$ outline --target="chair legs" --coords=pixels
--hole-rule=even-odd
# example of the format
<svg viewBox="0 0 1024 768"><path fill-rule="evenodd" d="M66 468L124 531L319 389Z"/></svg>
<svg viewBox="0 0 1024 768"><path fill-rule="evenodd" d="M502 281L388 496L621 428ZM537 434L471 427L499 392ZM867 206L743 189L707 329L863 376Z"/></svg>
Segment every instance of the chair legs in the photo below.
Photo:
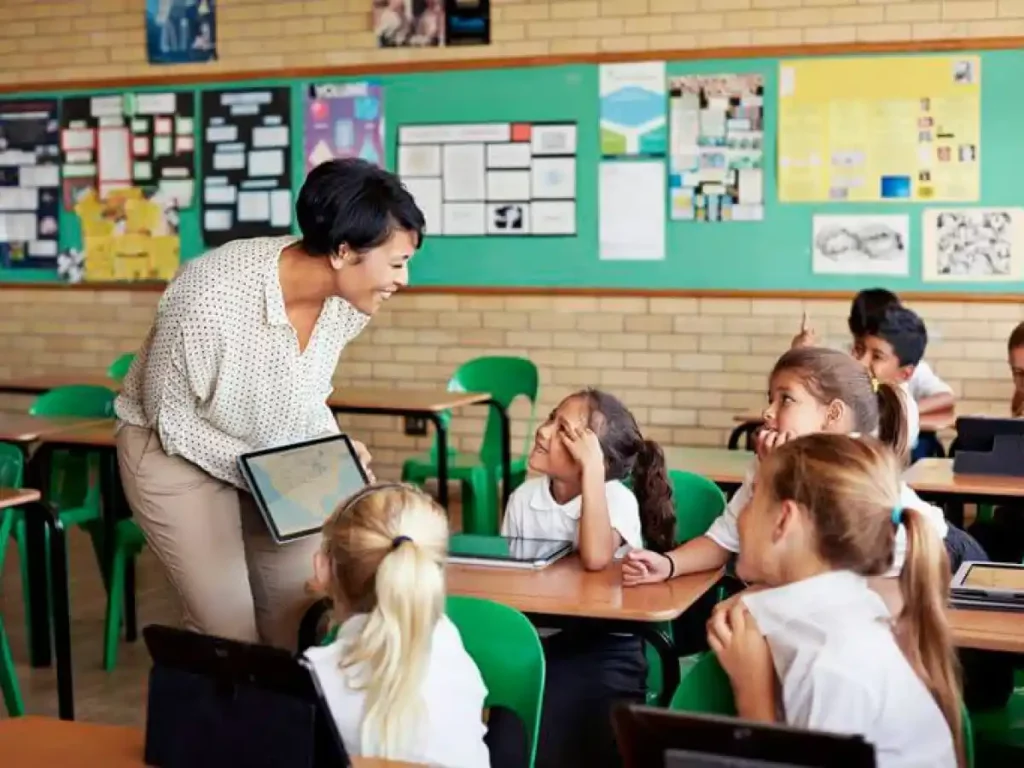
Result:
<svg viewBox="0 0 1024 768"><path fill-rule="evenodd" d="M103 666L106 671L112 671L116 663L118 646L124 606L126 568L129 555L122 547L116 547L111 565L104 637Z"/></svg>
<svg viewBox="0 0 1024 768"><path fill-rule="evenodd" d="M5 706L10 717L16 717L24 714L24 704L17 679L16 672L10 647L2 620L0 620L0 688Z"/></svg>

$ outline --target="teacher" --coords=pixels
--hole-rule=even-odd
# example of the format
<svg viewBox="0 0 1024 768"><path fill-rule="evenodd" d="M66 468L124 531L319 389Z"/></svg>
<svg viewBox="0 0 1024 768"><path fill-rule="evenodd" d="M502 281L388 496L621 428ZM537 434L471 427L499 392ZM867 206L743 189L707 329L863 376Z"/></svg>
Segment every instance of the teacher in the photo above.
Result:
<svg viewBox="0 0 1024 768"><path fill-rule="evenodd" d="M314 551L320 546L316 537L275 545L238 469L239 454L338 432L337 421L326 403L341 350L359 334L383 302L408 283L408 262L423 240L424 216L396 176L360 160L333 160L312 170L300 191L295 211L302 237L265 237L233 241L186 264L165 291L150 331L129 372L115 406L118 418L117 453L124 492L136 519L182 601L186 628L233 639L294 648ZM370 461L364 445L355 444L365 465Z"/></svg>

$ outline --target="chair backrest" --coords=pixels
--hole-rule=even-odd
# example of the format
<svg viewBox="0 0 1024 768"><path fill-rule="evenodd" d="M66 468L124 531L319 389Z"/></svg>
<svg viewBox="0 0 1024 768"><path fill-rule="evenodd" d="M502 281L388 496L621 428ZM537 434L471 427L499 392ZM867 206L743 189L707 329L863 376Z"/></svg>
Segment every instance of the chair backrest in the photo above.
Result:
<svg viewBox="0 0 1024 768"><path fill-rule="evenodd" d="M529 741L529 766L533 766L536 752L545 679L545 663L543 650L535 628L523 614L513 608L487 600L460 596L450 596L447 601L447 615L460 631L464 646L479 668L488 692L486 707L503 707L515 712L522 722Z"/></svg>
<svg viewBox="0 0 1024 768"><path fill-rule="evenodd" d="M30 407L29 414L36 416L61 416L95 418L109 418L114 416L114 403L116 393L105 387L90 385L72 385L53 389L39 396Z"/></svg>
<svg viewBox="0 0 1024 768"><path fill-rule="evenodd" d="M0 487L9 488L19 488L23 485L24 459L22 451L17 445L0 442ZM5 556L7 549L7 541L12 531L15 520L15 508L11 508L4 510L0 510L0 576L2 576Z"/></svg>
<svg viewBox="0 0 1024 768"><path fill-rule="evenodd" d="M717 485L703 476L679 470L670 470L669 475L672 486L676 513L676 539L678 543L684 543L705 533L716 518L721 515L726 505L726 497Z"/></svg>
<svg viewBox="0 0 1024 768"><path fill-rule="evenodd" d="M670 709L675 710L729 716L737 715L731 682L714 653L709 651L702 654L682 679L670 703Z"/></svg>
<svg viewBox="0 0 1024 768"><path fill-rule="evenodd" d="M539 388L539 373L535 364L527 358L495 356L476 358L465 363L457 369L448 383L448 390L460 392L487 392L506 409L519 396L526 396L532 405L524 443L524 451L532 438L535 410ZM481 461L487 465L497 467L501 462L502 445L500 421L498 415L491 410L488 415L479 453Z"/></svg>
<svg viewBox="0 0 1024 768"><path fill-rule="evenodd" d="M119 382L123 381L129 370L135 358L135 353L126 353L119 357L110 364L107 370L107 376L112 379Z"/></svg>

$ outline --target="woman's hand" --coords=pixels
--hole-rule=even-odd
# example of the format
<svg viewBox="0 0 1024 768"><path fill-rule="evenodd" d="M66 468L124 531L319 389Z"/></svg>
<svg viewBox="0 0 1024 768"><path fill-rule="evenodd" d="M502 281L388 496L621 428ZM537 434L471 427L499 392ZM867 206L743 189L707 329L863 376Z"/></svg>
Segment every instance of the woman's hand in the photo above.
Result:
<svg viewBox="0 0 1024 768"><path fill-rule="evenodd" d="M662 582L668 579L671 569L668 556L647 550L637 549L627 553L622 563L622 569L623 585L629 586L652 583Z"/></svg>
<svg viewBox="0 0 1024 768"><path fill-rule="evenodd" d="M717 607L708 623L708 642L731 681L739 715L746 718L762 721L772 721L776 719L775 704L776 677L770 649L755 621L742 602L737 601L725 610Z"/></svg>
<svg viewBox="0 0 1024 768"><path fill-rule="evenodd" d="M795 439L797 435L789 431L782 432L775 430L764 428L755 433L754 446L755 452L759 459L763 459L773 450L787 442Z"/></svg>
<svg viewBox="0 0 1024 768"><path fill-rule="evenodd" d="M376 483L376 478L370 466L372 460L372 456L365 444L357 440L350 440L358 458L368 478L370 483Z"/></svg>
<svg viewBox="0 0 1024 768"><path fill-rule="evenodd" d="M560 425L559 436L569 453L585 473L594 472L604 472L604 457L597 434L588 427L584 427L564 423Z"/></svg>

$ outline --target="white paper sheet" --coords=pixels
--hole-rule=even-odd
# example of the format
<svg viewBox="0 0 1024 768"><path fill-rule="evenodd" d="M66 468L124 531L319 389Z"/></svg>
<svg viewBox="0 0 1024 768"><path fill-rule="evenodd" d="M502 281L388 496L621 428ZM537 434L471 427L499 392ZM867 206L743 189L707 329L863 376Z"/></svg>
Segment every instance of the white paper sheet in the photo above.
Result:
<svg viewBox="0 0 1024 768"><path fill-rule="evenodd" d="M398 149L398 174L402 177L437 177L442 175L441 156L441 147L437 145L400 145Z"/></svg>
<svg viewBox="0 0 1024 768"><path fill-rule="evenodd" d="M176 120L175 132L180 135L190 135L194 134L194 122L192 118L188 118L178 117Z"/></svg>
<svg viewBox="0 0 1024 768"><path fill-rule="evenodd" d="M600 163L599 180L599 230L600 258L604 260L663 260L665 256L666 210L666 169L663 161L647 161L625 162L606 161Z"/></svg>
<svg viewBox="0 0 1024 768"><path fill-rule="evenodd" d="M57 257L58 253L58 243L54 240L39 240L35 241L30 241L28 245L28 251L30 256L35 257Z"/></svg>
<svg viewBox="0 0 1024 768"><path fill-rule="evenodd" d="M286 227L291 225L292 215L292 207L291 192L287 189L270 191L270 222L273 227Z"/></svg>
<svg viewBox="0 0 1024 768"><path fill-rule="evenodd" d="M66 178L79 178L92 177L96 175L97 169L95 164L72 164L63 166L62 174Z"/></svg>
<svg viewBox="0 0 1024 768"><path fill-rule="evenodd" d="M169 136L155 136L153 140L153 156L157 157L169 155L172 153L172 138Z"/></svg>
<svg viewBox="0 0 1024 768"><path fill-rule="evenodd" d="M531 232L530 217L530 203L497 203L487 205L487 235L504 235L508 236L527 235Z"/></svg>
<svg viewBox="0 0 1024 768"><path fill-rule="evenodd" d="M483 201L485 196L485 149L483 144L465 144L463 145L446 145L443 149L443 184L444 198L446 202L474 201ZM484 217L481 212L480 219L482 225Z"/></svg>
<svg viewBox="0 0 1024 768"><path fill-rule="evenodd" d="M117 116L121 116L123 112L123 100L121 95L111 95L113 96L92 97L90 101L90 111L92 117Z"/></svg>
<svg viewBox="0 0 1024 768"><path fill-rule="evenodd" d="M427 234L432 235L443 234L442 203L442 184L440 178L402 178L403 183L424 215Z"/></svg>
<svg viewBox="0 0 1024 768"><path fill-rule="evenodd" d="M204 213L204 229L211 231L225 231L231 229L233 217L231 210L206 210Z"/></svg>
<svg viewBox="0 0 1024 768"><path fill-rule="evenodd" d="M185 208L190 206L194 195L195 183L191 178L186 180L161 180L159 184L160 191L168 198L174 201L179 208ZM164 175L167 175L165 170Z"/></svg>
<svg viewBox="0 0 1024 768"><path fill-rule="evenodd" d="M159 135L169 135L173 134L173 120L168 117L161 117L154 120L154 134Z"/></svg>
<svg viewBox="0 0 1024 768"><path fill-rule="evenodd" d="M237 195L238 222L267 222L270 217L270 202L269 193L265 191L242 191Z"/></svg>
<svg viewBox="0 0 1024 768"><path fill-rule="evenodd" d="M0 242L22 242L35 240L37 236L37 217L35 213L9 213L0 215Z"/></svg>
<svg viewBox="0 0 1024 768"><path fill-rule="evenodd" d="M814 215L812 220L813 234L812 271L816 274L851 274L909 276L909 215L897 215L859 214L855 215Z"/></svg>
<svg viewBox="0 0 1024 768"><path fill-rule="evenodd" d="M131 171L130 132L124 128L111 128L98 131L98 175L100 183L123 181L131 180Z"/></svg>
<svg viewBox="0 0 1024 768"><path fill-rule="evenodd" d="M144 133L148 132L148 126L149 124L147 119L133 119L131 122L131 129L133 133Z"/></svg>
<svg viewBox="0 0 1024 768"><path fill-rule="evenodd" d="M8 150L0 152L0 166L16 166L35 165L37 160L35 153L26 151L14 150Z"/></svg>
<svg viewBox="0 0 1024 768"><path fill-rule="evenodd" d="M38 190L33 188L29 189L18 187L0 187L0 211L35 211L38 207Z"/></svg>
<svg viewBox="0 0 1024 768"><path fill-rule="evenodd" d="M132 141L132 152L134 157L144 157L149 155L150 149L150 141L148 136L135 136Z"/></svg>
<svg viewBox="0 0 1024 768"><path fill-rule="evenodd" d="M279 176L284 174L284 151L280 149L251 151L248 156L248 176L253 177Z"/></svg>
<svg viewBox="0 0 1024 768"><path fill-rule="evenodd" d="M477 124L421 125L399 126L398 144L434 144L456 142L462 143L477 142L508 142L511 137L511 125L507 123L485 123Z"/></svg>
<svg viewBox="0 0 1024 768"><path fill-rule="evenodd" d="M175 140L175 147L174 152L179 153L186 152L194 150L194 138L191 136L178 136Z"/></svg>
<svg viewBox="0 0 1024 768"><path fill-rule="evenodd" d="M135 95L135 113L145 115L154 115L159 114L166 115L175 113L177 107L176 102L176 94L172 92L168 93L140 93Z"/></svg>
<svg viewBox="0 0 1024 768"><path fill-rule="evenodd" d="M531 173L527 170L499 170L497 171L488 171L486 179L487 189L487 200L499 202L512 201L528 201L531 196Z"/></svg>
<svg viewBox="0 0 1024 768"><path fill-rule="evenodd" d="M576 235L576 203L572 201L534 201L530 207L530 223L532 235Z"/></svg>
<svg viewBox="0 0 1024 768"><path fill-rule="evenodd" d="M92 151L86 150L75 150L64 153L66 162L72 164L93 163L93 155Z"/></svg>
<svg viewBox="0 0 1024 768"><path fill-rule="evenodd" d="M575 158L534 158L532 168L532 197L536 199L573 199L576 195L576 163Z"/></svg>
<svg viewBox="0 0 1024 768"><path fill-rule="evenodd" d="M519 143L491 144L487 145L487 167L491 169L529 169L531 161L531 154L530 145L524 142Z"/></svg>
<svg viewBox="0 0 1024 768"><path fill-rule="evenodd" d="M531 132L531 142L532 152L534 156L553 155L575 155L577 146L577 129L575 124L555 125L541 125L533 124Z"/></svg>
<svg viewBox="0 0 1024 768"><path fill-rule="evenodd" d="M134 163L133 172L133 179L137 181L148 181L152 179L152 164L147 161L138 161Z"/></svg>
<svg viewBox="0 0 1024 768"><path fill-rule="evenodd" d="M206 141L210 143L227 142L232 142L237 140L238 130L236 125L225 125L221 126L208 126L206 130Z"/></svg>
<svg viewBox="0 0 1024 768"><path fill-rule="evenodd" d="M19 178L21 186L26 187L55 187L59 186L59 166L51 164L46 165L26 166L19 169Z"/></svg>
<svg viewBox="0 0 1024 768"><path fill-rule="evenodd" d="M252 138L252 146L258 148L285 147L289 145L289 126L262 126L253 129Z"/></svg>
<svg viewBox="0 0 1024 768"><path fill-rule="evenodd" d="M237 170L245 168L246 160L246 154L243 152L234 152L230 153L216 152L213 157L213 166L215 170Z"/></svg>
<svg viewBox="0 0 1024 768"><path fill-rule="evenodd" d="M204 201L208 204L235 204L237 197L237 188L233 186L207 186L204 191Z"/></svg>
<svg viewBox="0 0 1024 768"><path fill-rule="evenodd" d="M484 203L445 203L443 211L444 225L444 235L484 235L486 231L486 207Z"/></svg>
<svg viewBox="0 0 1024 768"><path fill-rule="evenodd" d="M94 131L91 129L67 129L62 132L61 141L62 148L66 151L71 150L92 150L94 147Z"/></svg>

